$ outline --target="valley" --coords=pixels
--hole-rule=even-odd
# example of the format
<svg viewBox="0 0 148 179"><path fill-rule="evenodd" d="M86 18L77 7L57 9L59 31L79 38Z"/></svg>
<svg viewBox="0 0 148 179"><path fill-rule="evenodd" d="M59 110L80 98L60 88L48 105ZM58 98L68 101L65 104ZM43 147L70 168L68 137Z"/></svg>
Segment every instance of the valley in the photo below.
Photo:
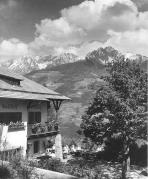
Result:
<svg viewBox="0 0 148 179"><path fill-rule="evenodd" d="M63 54L59 56L51 56L31 58L23 58L23 61L19 60L15 60L5 64L5 67L14 71L25 74L25 76L45 86L62 94L71 98L72 100L63 104L61 108L59 116L61 120L61 130L63 135L66 139L79 138L76 132L79 128L81 121L81 117L84 113L91 100L94 96L97 89L101 86L105 84L101 77L107 74L105 67L106 64L114 60L125 58L129 58L136 61L145 71L147 68L148 57L140 55L135 55L130 53L124 54L121 53L117 50L111 47L106 47L104 48L99 48L91 52L86 55L85 59L81 59L75 55L70 53L66 54Z"/></svg>

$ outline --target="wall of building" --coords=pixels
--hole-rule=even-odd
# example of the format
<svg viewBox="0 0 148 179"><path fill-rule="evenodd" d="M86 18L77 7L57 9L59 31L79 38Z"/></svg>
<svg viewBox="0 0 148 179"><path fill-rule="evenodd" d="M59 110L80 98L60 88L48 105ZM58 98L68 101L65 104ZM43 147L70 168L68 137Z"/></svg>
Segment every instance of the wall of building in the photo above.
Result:
<svg viewBox="0 0 148 179"><path fill-rule="evenodd" d="M43 124L46 122L47 122L47 102L42 102L41 105L41 120Z"/></svg>
<svg viewBox="0 0 148 179"><path fill-rule="evenodd" d="M22 112L22 122L27 122L28 115L27 110L27 103L26 101L16 100L12 99L14 100L6 99L1 99L0 102L0 112Z"/></svg>
<svg viewBox="0 0 148 179"><path fill-rule="evenodd" d="M47 123L47 102L45 101L46 102L42 101L43 102L37 101L35 101L31 103L28 109L28 112L41 112L41 122L43 125L46 121Z"/></svg>
<svg viewBox="0 0 148 179"><path fill-rule="evenodd" d="M13 148L17 148L21 147L22 148L22 152L23 156L25 156L27 147L27 137L26 139L27 134L27 130L23 129L25 130L22 129L21 130L13 131L12 132L8 131L7 136L7 140L6 140L8 144L9 149L10 148L12 147ZM25 128L27 127L27 123L25 121ZM10 144L10 147L9 146Z"/></svg>
<svg viewBox="0 0 148 179"><path fill-rule="evenodd" d="M12 132L8 131L7 133L6 142L7 148L9 148L22 147L23 150L22 151L23 155L25 155L27 147L27 120L28 116L27 109L27 102L18 100L1 99L0 102L0 112L21 112L22 114L22 122L24 122L25 128L21 130L15 130Z"/></svg>
<svg viewBox="0 0 148 179"><path fill-rule="evenodd" d="M17 100L11 99L13 100L7 99L1 99L0 102L0 112L21 112L22 114L22 122L24 122L25 128L24 130L8 131L7 134L7 143L9 147L9 148L18 147L22 147L23 149L23 153L25 156L27 148L27 143L29 143L31 144L30 151L33 155L34 151L34 143L35 141L39 141L40 143L40 147L39 145L40 151L41 152L45 152L45 150L43 146L43 141L47 141L46 142L52 138L53 137L45 138L40 138L29 140L27 142L27 136L29 131L27 131L28 116L28 112L41 112L41 123L44 124L47 122L47 102L45 101L46 102L35 101L30 103L29 108L27 107L29 103L29 101ZM55 141L60 141L58 140L57 140ZM57 153L59 153L58 151ZM55 136L54 137L55 139Z"/></svg>
<svg viewBox="0 0 148 179"><path fill-rule="evenodd" d="M39 141L39 145L40 153L45 153L45 151L46 151L44 146L43 143L47 144L49 140L53 142L55 145L55 136L50 136L52 137L47 137L43 138L39 137L41 138L32 139L28 140L28 142L30 145L31 146L29 150L28 151L29 153L27 154L32 155L34 154L34 143L35 141Z"/></svg>
<svg viewBox="0 0 148 179"><path fill-rule="evenodd" d="M44 123L47 121L47 102L43 102L35 101L32 103L31 104L29 109L27 109L28 101L19 100L11 99L1 99L0 102L0 112L21 112L22 114L22 122L24 122L25 128L24 130L15 130L11 132L9 130L7 133L7 146L8 144L9 148L14 147L22 147L23 149L23 154L25 155L27 147L27 129L28 115L28 111L40 111L41 113L41 122Z"/></svg>
<svg viewBox="0 0 148 179"><path fill-rule="evenodd" d="M28 109L28 112L41 112L41 122L44 126L46 123L44 122L47 122L47 102L45 101L46 102L42 101L43 102L37 101L33 101L35 102L30 103L30 105ZM27 141L27 142L29 145L28 144L28 149L27 151L29 155L33 155L34 153L34 143L35 141L39 141L39 149L40 153L46 152L45 151L45 150L43 146L43 141L46 141L46 138L35 138L37 139L32 139ZM29 129L28 133L29 135L31 134Z"/></svg>

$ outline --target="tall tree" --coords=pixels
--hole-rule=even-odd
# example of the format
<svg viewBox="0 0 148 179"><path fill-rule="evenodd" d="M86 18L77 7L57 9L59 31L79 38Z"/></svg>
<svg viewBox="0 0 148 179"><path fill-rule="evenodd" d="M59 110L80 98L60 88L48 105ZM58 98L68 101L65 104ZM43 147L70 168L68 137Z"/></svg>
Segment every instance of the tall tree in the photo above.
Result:
<svg viewBox="0 0 148 179"><path fill-rule="evenodd" d="M147 73L141 70L139 65L135 62L131 61L127 59L120 59L108 65L108 75L102 78L108 83L105 87L99 88L97 92L95 97L85 113L82 117L81 129L82 129L85 136L89 138L97 144L103 142L105 138L110 138L113 136L117 136L121 138L123 142L122 161L122 178L125 179L126 177L128 166L129 149L130 145L134 143L138 138L146 139L147 135L146 116L145 114L147 110Z"/></svg>

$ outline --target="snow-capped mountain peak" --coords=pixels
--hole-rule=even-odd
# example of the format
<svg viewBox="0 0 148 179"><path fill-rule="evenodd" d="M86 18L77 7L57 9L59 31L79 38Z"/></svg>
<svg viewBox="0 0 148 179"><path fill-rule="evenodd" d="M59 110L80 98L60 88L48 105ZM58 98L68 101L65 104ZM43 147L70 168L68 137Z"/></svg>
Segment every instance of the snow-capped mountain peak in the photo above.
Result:
<svg viewBox="0 0 148 179"><path fill-rule="evenodd" d="M32 57L28 56L24 56L17 59L13 59L6 62L2 64L1 65L13 71L24 74L28 73L34 70L39 70L44 69L48 67L48 68L59 65L69 63L73 63L81 59L77 56L71 53L64 53L57 56L50 55L42 56L38 56ZM128 53L130 52L122 54L117 50L110 46L103 48L98 48L98 49L91 52L86 55L85 60L93 63L98 64L104 65L115 60L121 59L123 58L127 59L134 60L139 63L144 63L142 62L148 61L148 57L143 56L138 54Z"/></svg>
<svg viewBox="0 0 148 179"><path fill-rule="evenodd" d="M53 66L59 65L67 63L72 63L79 60L79 58L75 55L71 53L65 53L58 56L54 56L50 55L46 56L38 56L32 57L28 56L24 56L16 59L10 60L6 63L1 64L1 66L7 67L9 69L16 72L23 74L28 73L34 70L44 69L48 66L52 67Z"/></svg>

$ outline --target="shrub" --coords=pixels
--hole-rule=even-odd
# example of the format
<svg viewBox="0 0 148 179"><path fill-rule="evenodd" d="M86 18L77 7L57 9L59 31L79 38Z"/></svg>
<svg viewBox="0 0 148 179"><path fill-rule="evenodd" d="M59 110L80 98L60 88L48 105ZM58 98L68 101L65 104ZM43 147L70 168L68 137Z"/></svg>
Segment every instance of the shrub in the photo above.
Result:
<svg viewBox="0 0 148 179"><path fill-rule="evenodd" d="M131 164L142 166L147 166L147 157L148 145L146 143L142 143L142 142L141 140L141 145L139 145L136 143L131 146L130 150Z"/></svg>
<svg viewBox="0 0 148 179"><path fill-rule="evenodd" d="M102 151L103 157L103 159L109 161L119 161L120 159L120 155L123 147L123 143L122 139L118 138L113 138L113 137L105 141L105 147L103 153Z"/></svg>
<svg viewBox="0 0 148 179"><path fill-rule="evenodd" d="M39 166L38 167L45 169L54 171L63 173L64 171L64 164L59 160L61 159L56 159L52 158L54 159L50 158L51 159L46 158L45 159L41 159L39 163Z"/></svg>
<svg viewBox="0 0 148 179"><path fill-rule="evenodd" d="M10 170L7 166L3 165L4 166L0 166L0 179L7 179L11 178L11 174Z"/></svg>
<svg viewBox="0 0 148 179"><path fill-rule="evenodd" d="M67 164L65 166L65 173L67 173L74 176L83 178L88 179L101 179L102 177L101 170L98 164L97 163L92 161L92 162L89 160L87 160L83 158L78 158L80 159L76 158L78 159L69 160Z"/></svg>
<svg viewBox="0 0 148 179"><path fill-rule="evenodd" d="M97 153L97 159L102 159L107 161L120 162L121 162L121 152L123 144L122 145L122 140L119 138L111 138L111 139L106 141L105 143L106 145L104 149L104 151L101 151ZM136 165L142 166L146 166L147 164L147 156L148 146L143 140L139 139L134 144L130 146L130 153L131 164Z"/></svg>
<svg viewBox="0 0 148 179"><path fill-rule="evenodd" d="M11 161L12 167L16 172L17 177L20 179L30 179L31 177L36 175L37 178L37 175L35 173L34 163L31 161L27 161L29 160L22 158L24 157L18 156L14 157Z"/></svg>

